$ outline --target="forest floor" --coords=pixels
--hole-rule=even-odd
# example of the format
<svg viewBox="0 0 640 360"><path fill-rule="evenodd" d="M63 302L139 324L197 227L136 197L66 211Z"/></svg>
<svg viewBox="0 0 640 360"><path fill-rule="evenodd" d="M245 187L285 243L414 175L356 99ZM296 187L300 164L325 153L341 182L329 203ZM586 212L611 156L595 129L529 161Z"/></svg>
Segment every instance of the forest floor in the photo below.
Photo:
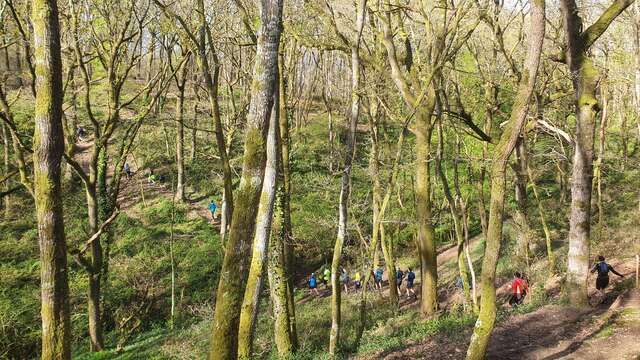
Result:
<svg viewBox="0 0 640 360"><path fill-rule="evenodd" d="M487 359L583 359L588 360L611 359L640 359L640 314L640 293L638 289L616 291L624 280L617 278L612 280L613 290L609 290L603 303L599 306L585 309L579 309L557 304L545 305L534 311L526 314L514 313L498 320L498 324L492 335L487 354ZM473 329L469 328L462 333L455 336L437 335L396 350L374 354L359 359L418 359L427 357L442 359L464 359L468 341ZM628 262L615 265L626 275L633 275L633 263ZM592 295L594 289L589 289Z"/></svg>
<svg viewBox="0 0 640 360"><path fill-rule="evenodd" d="M628 290L631 281L613 277L609 292L602 305L585 309L577 309L560 304L556 298L560 290L560 278L550 277L542 288L555 299L529 312L502 307L487 353L487 359L640 359L640 296L639 290ZM365 355L354 353L350 357L360 359L463 359L473 327L470 323L452 332L440 332L414 340L403 339L402 343L384 350L369 352ZM151 354L140 349L153 344L154 350L148 349L154 354L165 353L172 359L175 355L168 355L178 348L191 359L199 357L190 348L201 347L202 341L206 341L210 319L184 331L184 335L164 333L131 344L123 355L112 353L102 358L138 358L131 353ZM121 195L118 201L120 208L132 217L140 217L138 204L152 203L158 199L171 199L173 194L171 184L159 182L149 183L142 169L136 169L135 160L132 165L136 171L130 179L123 178ZM449 308L462 301L460 291L453 285L457 276L457 247L440 249L438 257L439 273L439 301L441 308ZM297 301L302 310L312 308L315 316L325 317L321 313L328 313L328 298L331 293L330 288L322 288L319 298L310 293L304 284L306 274L299 274L299 294ZM187 216L204 218L211 224L210 214L206 206L208 195L186 200ZM632 260L611 259L610 263L627 277L633 274L635 265ZM416 298L401 296L400 309L402 313L417 314L418 302ZM482 248L482 240L479 236L470 240L470 250L477 270ZM88 158L89 142L82 142L79 147L76 157L84 168ZM497 290L499 301L504 302L509 294L509 281L502 278L502 285ZM415 267L415 260L400 258L397 265L404 269L409 266ZM353 290L344 300L346 309L353 304L355 296ZM386 275L385 287L380 294L380 300L388 297L389 289ZM420 295L420 284L419 271L416 272L416 293ZM379 329L372 329L366 336L378 336ZM594 293L593 285L594 279L590 278L590 294ZM198 338L200 343L190 343Z"/></svg>

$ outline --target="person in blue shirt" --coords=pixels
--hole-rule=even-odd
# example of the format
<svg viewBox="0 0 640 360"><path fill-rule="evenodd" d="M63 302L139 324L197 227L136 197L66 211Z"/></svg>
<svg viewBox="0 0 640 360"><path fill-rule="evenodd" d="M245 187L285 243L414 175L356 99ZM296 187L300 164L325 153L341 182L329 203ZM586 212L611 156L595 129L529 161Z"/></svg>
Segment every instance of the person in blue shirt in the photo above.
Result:
<svg viewBox="0 0 640 360"><path fill-rule="evenodd" d="M384 272L382 268L378 267L375 272L374 276L375 280L375 287L380 290L382 290L382 284L383 272Z"/></svg>
<svg viewBox="0 0 640 360"><path fill-rule="evenodd" d="M410 293L416 298L417 298L415 291L413 288L414 286L415 274L410 267L408 270L406 274L407 281L406 282L406 294L408 298Z"/></svg>
<svg viewBox="0 0 640 360"><path fill-rule="evenodd" d="M320 296L319 292L317 288L317 280L315 276L315 273L312 272L310 277L308 281L310 291L313 293L315 293L316 296Z"/></svg>
<svg viewBox="0 0 640 360"><path fill-rule="evenodd" d="M210 211L212 219L213 220L215 221L216 217L215 218L215 213L217 209L217 205L215 203L213 199L209 202L208 209Z"/></svg>
<svg viewBox="0 0 640 360"><path fill-rule="evenodd" d="M399 268L397 268L396 273L396 284L398 292L399 293L400 293L400 289L404 278L404 272Z"/></svg>

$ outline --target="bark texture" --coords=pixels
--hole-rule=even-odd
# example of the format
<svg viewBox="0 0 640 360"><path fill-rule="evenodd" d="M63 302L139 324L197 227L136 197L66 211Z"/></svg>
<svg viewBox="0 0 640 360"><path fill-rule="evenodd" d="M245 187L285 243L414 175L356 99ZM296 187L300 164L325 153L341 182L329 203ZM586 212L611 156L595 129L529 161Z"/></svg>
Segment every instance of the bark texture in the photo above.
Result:
<svg viewBox="0 0 640 360"><path fill-rule="evenodd" d="M36 78L36 93L34 118L35 124L34 143L34 190L38 227L41 270L42 359L70 359L70 343L71 335L69 311L69 294L66 249L61 192L61 160L64 150L64 137L62 123L62 68L57 1L33 0L32 5L32 14L34 41Z"/></svg>
<svg viewBox="0 0 640 360"><path fill-rule="evenodd" d="M266 159L266 137L273 104L278 70L278 53L282 23L282 0L262 0L260 10L261 23L258 40L253 75L252 96L246 125L242 174L237 197L223 263L217 290L214 319L209 359L232 359L237 357L238 345L238 333L240 313L249 266L251 246L262 184Z"/></svg>
<svg viewBox="0 0 640 360"><path fill-rule="evenodd" d="M276 101L272 110L267 139L267 156L264 177L256 221L255 231L251 261L240 317L238 347L238 359L250 359L252 349L259 302L263 286L263 278L267 261L269 238L271 234L271 229L277 184L277 171L278 167L277 156L278 140L279 136L278 111L278 105ZM274 97L278 98L277 91Z"/></svg>
<svg viewBox="0 0 640 360"><path fill-rule="evenodd" d="M571 201L566 290L570 303L575 306L588 306L587 281L589 266L591 218L591 207L594 151L595 121L599 108L596 92L600 75L589 55L589 50L592 45L606 30L613 20L632 4L633 0L616 0L602 14L595 23L583 31L583 23L575 0L564 0L560 2L563 19L563 25L567 44L566 61L572 75L573 85L575 93L576 120L575 147L572 167Z"/></svg>
<svg viewBox="0 0 640 360"><path fill-rule="evenodd" d="M545 32L545 5L544 0L533 0L531 4L529 35L529 46L524 74L520 80L519 87L509 120L495 149L491 171L491 191L488 233L482 267L481 280L481 304L480 311L466 355L466 360L480 360L485 358L486 351L495 322L496 316L496 300L495 275L502 239L503 218L505 194L506 168L508 160L516 145L521 132L526 122L528 106L534 91L541 55Z"/></svg>

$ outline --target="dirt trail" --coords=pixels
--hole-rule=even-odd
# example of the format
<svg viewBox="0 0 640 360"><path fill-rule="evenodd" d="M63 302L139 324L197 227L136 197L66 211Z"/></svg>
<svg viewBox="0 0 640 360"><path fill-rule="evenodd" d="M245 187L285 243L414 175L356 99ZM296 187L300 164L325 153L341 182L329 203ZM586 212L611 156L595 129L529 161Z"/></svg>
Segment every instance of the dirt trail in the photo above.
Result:
<svg viewBox="0 0 640 360"><path fill-rule="evenodd" d="M437 258L437 262L440 268L444 265L457 262L457 246L452 246L440 251ZM439 302L446 305L454 299L459 291L452 288L451 284L443 283L439 291ZM317 298L323 298L331 296L331 289L319 283L319 296L309 293L297 302L298 305L303 304ZM401 290L400 302L399 306L401 310L418 304L418 299L412 296L407 298L405 295L404 281ZM385 272L383 276L383 288L380 296L389 297L389 284L388 273L385 268ZM415 289L416 294L420 294L421 287L420 280L420 272L415 269L416 279ZM481 239L481 236L477 236L470 240L470 249L475 248ZM352 284L348 296L360 293L354 291L355 289ZM299 283L297 287L307 287L306 283ZM457 265L454 270L457 272ZM371 282L374 281L372 277Z"/></svg>
<svg viewBox="0 0 640 360"><path fill-rule="evenodd" d="M615 277L603 304L595 308L581 309L558 305L548 305L526 314L515 314L508 317L497 326L492 336L487 353L487 359L505 360L518 359L546 360L559 359L594 360L607 359L640 359L640 293L638 289L616 293L612 288L620 287L622 279ZM419 343L409 345L403 349L376 355L367 359L420 359L424 358L445 359L464 359L466 350L472 329L467 329L456 336L450 337L438 335L425 339ZM613 260L612 264L628 278L633 272L633 261L622 262Z"/></svg>
<svg viewBox="0 0 640 360"><path fill-rule="evenodd" d="M157 181L154 184L149 182L141 169L135 169L135 160L132 167L133 175L129 180L123 175L121 182L121 186L117 202L121 210L127 212L131 215L134 215L134 206L140 203L147 202L152 203L160 196L170 200L173 195L171 185ZM93 139L88 138L77 142L74 158L87 174L89 170L89 163L91 160L91 149L93 145ZM199 217L205 219L215 226L219 227L219 223L212 222L209 210L203 204L199 204L201 199L188 200L184 203L188 206L187 216L190 218L195 218ZM113 169L109 167L108 179L112 178L113 174Z"/></svg>

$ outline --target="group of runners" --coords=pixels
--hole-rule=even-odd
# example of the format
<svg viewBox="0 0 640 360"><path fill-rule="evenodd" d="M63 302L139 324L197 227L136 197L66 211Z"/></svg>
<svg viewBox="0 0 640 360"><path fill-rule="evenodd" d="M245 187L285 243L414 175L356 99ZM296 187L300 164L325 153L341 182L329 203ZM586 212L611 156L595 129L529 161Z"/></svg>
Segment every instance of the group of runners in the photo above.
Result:
<svg viewBox="0 0 640 360"><path fill-rule="evenodd" d="M400 294L403 281L405 284L406 297L412 296L417 297L414 288L415 274L411 268L404 271L397 267L395 278L395 284ZM307 281L311 293L320 296L318 288L322 284L326 288L331 287L331 271L328 267L316 272L312 272ZM340 282L344 288L344 292L348 293L352 290L357 292L362 286L363 276L359 270L355 272L352 280L349 273L345 268L341 268L339 275ZM379 291L382 291L384 270L382 267L379 267L370 274L374 281L374 288ZM394 284L391 280L389 283Z"/></svg>
<svg viewBox="0 0 640 360"><path fill-rule="evenodd" d="M598 297L600 302L603 302L605 298L605 291L609 283L609 272L610 272L620 277L624 277L624 275L616 271L611 265L607 263L604 256L599 255L598 260L593 266L590 271L592 273L597 273L596 282L596 288ZM512 294L509 300L509 304L514 307L520 306L524 302L525 298L529 292L529 286L525 274L519 272L515 272L513 281L511 285Z"/></svg>

